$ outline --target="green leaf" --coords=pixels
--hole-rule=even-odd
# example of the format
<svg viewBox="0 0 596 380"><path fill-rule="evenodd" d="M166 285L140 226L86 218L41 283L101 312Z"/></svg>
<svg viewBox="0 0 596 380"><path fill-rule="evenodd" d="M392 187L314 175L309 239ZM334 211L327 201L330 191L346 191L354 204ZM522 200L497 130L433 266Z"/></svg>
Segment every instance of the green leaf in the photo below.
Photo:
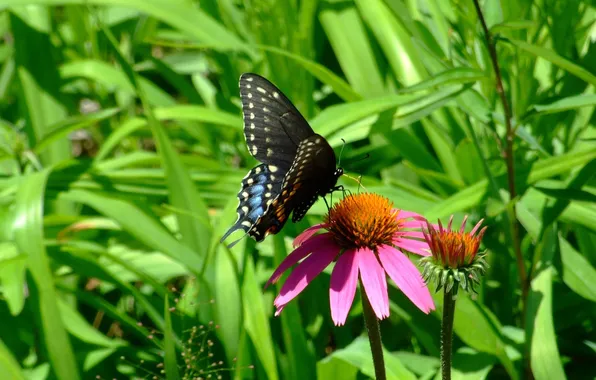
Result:
<svg viewBox="0 0 596 380"><path fill-rule="evenodd" d="M539 257L538 267L531 284L531 291L528 297L527 315L526 322L530 344L530 355L532 372L536 380L566 379L557 345L557 341L552 312L552 284L554 272L552 261L556 247L557 233L552 226L546 232L538 244L535 256Z"/></svg>
<svg viewBox="0 0 596 380"><path fill-rule="evenodd" d="M328 377L321 377L322 374L330 372L330 369L325 367L330 365L334 367L333 359L340 360L349 364L371 378L375 377L374 368L368 338L361 336L357 338L346 347L335 351L319 364L318 369L319 378L330 378ZM397 356L394 356L384 350L385 367L388 380L401 380L416 379L416 376L405 367ZM343 369L342 373L349 373L349 370ZM340 377L330 377L338 379Z"/></svg>
<svg viewBox="0 0 596 380"><path fill-rule="evenodd" d="M561 99L547 105L534 105L533 107L537 112L545 114L549 114L567 111L581 107L596 106L596 94L579 94L581 95L572 96Z"/></svg>
<svg viewBox="0 0 596 380"><path fill-rule="evenodd" d="M154 113L156 118L161 121L168 120L189 120L219 125L232 128L241 132L243 123L242 118L239 116L222 111L202 106L192 105L174 105L174 106L155 108Z"/></svg>
<svg viewBox="0 0 596 380"><path fill-rule="evenodd" d="M275 380L279 378L278 374L272 337L268 317L266 313L267 309L263 302L262 292L259 287L259 283L255 277L254 267L251 260L247 260L244 273L244 282L242 288L242 292L244 304L244 327L254 346L258 357L266 373L268 379Z"/></svg>
<svg viewBox="0 0 596 380"><path fill-rule="evenodd" d="M128 79L136 90L140 98L155 140L157 148L164 165L166 181L169 193L169 198L173 206L186 212L176 215L183 242L194 250L193 255L201 264L202 270L207 257L211 235L211 227L206 206L196 190L188 174L163 127L157 121L145 95L137 80L136 75L118 48L117 43L109 30L105 28L103 30L117 58L127 75Z"/></svg>
<svg viewBox="0 0 596 380"><path fill-rule="evenodd" d="M574 63L559 55L554 51L540 46L530 44L526 42L518 40L507 40L511 43L521 49L544 59L574 75L588 83L596 87L596 77L584 68Z"/></svg>
<svg viewBox="0 0 596 380"><path fill-rule="evenodd" d="M199 41L206 44L219 51L235 50L252 54L254 54L250 47L235 35L226 29L216 21L191 3L183 1L178 1L172 2L168 0L127 0L125 4L129 8L137 9L151 16L185 32L191 37L195 38ZM79 5L81 0L36 0L35 4L55 6L61 6L71 4ZM122 6L123 4L121 0L95 0L85 3L91 5L105 5ZM4 5L8 7L15 6L20 6L28 3L21 0L5 0Z"/></svg>
<svg viewBox="0 0 596 380"><path fill-rule="evenodd" d="M554 198L564 200L573 201L596 202L596 195L592 193L586 191L575 189L565 189L549 188L538 186L533 187L546 195Z"/></svg>
<svg viewBox="0 0 596 380"><path fill-rule="evenodd" d="M336 94L346 102L362 100L362 96L350 87L351 86L338 76L324 66L300 56L272 46L257 45L260 49L287 57L295 61L311 74L323 83L331 87Z"/></svg>
<svg viewBox="0 0 596 380"><path fill-rule="evenodd" d="M454 331L460 339L468 345L478 351L492 354L498 358L511 378L518 379L518 374L511 360L508 356L505 349L506 345L503 339L502 332L502 327L496 317L487 308L480 304L473 301L461 291L457 298L454 322Z"/></svg>
<svg viewBox="0 0 596 380"><path fill-rule="evenodd" d="M563 268L563 280L574 292L587 299L596 302L596 282L591 280L596 277L596 270L585 257L575 250L569 242L560 235L558 240ZM523 201L518 203L516 210L517 217L531 237L536 240L541 234L542 226L537 216L533 215Z"/></svg>
<svg viewBox="0 0 596 380"><path fill-rule="evenodd" d="M75 310L63 300L58 300L58 304L63 322L67 329L72 335L85 342L91 344L112 348L124 346L127 345L125 341L118 339L111 339L105 336L92 326Z"/></svg>
<svg viewBox="0 0 596 380"><path fill-rule="evenodd" d="M430 78L411 86L398 90L397 93L407 93L421 91L431 89L448 84L458 84L473 83L486 78L486 74L481 70L465 67L456 67L436 74Z"/></svg>
<svg viewBox="0 0 596 380"><path fill-rule="evenodd" d="M164 306L165 325L164 338L164 349L165 353L164 362L167 380L179 380L180 378L179 369L177 359L175 340L175 336L173 330L168 298L166 296Z"/></svg>
<svg viewBox="0 0 596 380"><path fill-rule="evenodd" d="M2 285L2 294L10 310L11 315L15 316L21 313L25 304L25 290L26 286L25 277L25 272L27 264L27 257L24 255L18 255L17 248L14 244L8 242L0 243L0 282Z"/></svg>
<svg viewBox="0 0 596 380"><path fill-rule="evenodd" d="M17 360L15 358L8 347L4 343L0 338L0 373L1 373L8 378L15 380L25 380L26 378L23 374Z"/></svg>
<svg viewBox="0 0 596 380"><path fill-rule="evenodd" d="M303 324L299 309L298 303L290 303L284 308L283 312L280 316L282 327L282 332L287 353L289 367L288 378L299 380L316 378L316 370L314 366L316 361L314 353L310 350L304 329L297 329L296 326L303 326ZM274 254L276 265L279 265L287 255L284 239L284 233L274 235ZM278 282L276 287L279 293L281 289L282 284Z"/></svg>
<svg viewBox="0 0 596 380"><path fill-rule="evenodd" d="M141 242L163 253L185 265L193 272L198 273L201 267L201 263L195 253L189 248L178 241L159 223L154 219L144 213L138 208L129 203L119 199L113 198L87 191L74 189L60 195L59 197L75 202L81 203L93 208L103 215L113 219L125 230Z"/></svg>
<svg viewBox="0 0 596 380"><path fill-rule="evenodd" d="M55 374L58 378L73 379L80 379L74 353L60 315L55 287L50 262L47 255L43 240L44 231L43 226L44 194L50 170L45 170L41 172L30 174L23 178L20 184L15 201L14 238L19 251L28 256L28 267L31 273L38 296L36 297L39 302L36 306L43 333L42 338Z"/></svg>
<svg viewBox="0 0 596 380"><path fill-rule="evenodd" d="M110 108L86 115L80 116L76 116L64 119L52 126L48 126L48 132L39 140L34 149L35 153L39 154L44 151L44 149L58 140L65 139L70 132L80 129L84 129L90 126L115 115L120 111L116 108Z"/></svg>
<svg viewBox="0 0 596 380"><path fill-rule="evenodd" d="M358 93L366 97L377 96L386 93L381 72L377 66L371 45L367 38L365 28L354 6L348 3L341 7L336 7L334 1L324 1L318 17L345 76L353 89Z"/></svg>

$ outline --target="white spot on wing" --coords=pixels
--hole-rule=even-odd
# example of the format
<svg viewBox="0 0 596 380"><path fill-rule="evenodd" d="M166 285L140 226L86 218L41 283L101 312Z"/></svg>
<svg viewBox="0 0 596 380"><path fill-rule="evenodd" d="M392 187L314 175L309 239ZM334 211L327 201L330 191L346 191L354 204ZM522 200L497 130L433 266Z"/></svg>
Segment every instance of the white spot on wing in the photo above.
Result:
<svg viewBox="0 0 596 380"><path fill-rule="evenodd" d="M273 155L273 150L271 148L267 148L267 157L269 157Z"/></svg>
<svg viewBox="0 0 596 380"><path fill-rule="evenodd" d="M247 84L245 87L249 89L252 87L250 84Z"/></svg>
<svg viewBox="0 0 596 380"><path fill-rule="evenodd" d="M250 110L251 109L255 106L254 105L251 101L248 106L249 106Z"/></svg>
<svg viewBox="0 0 596 380"><path fill-rule="evenodd" d="M279 93L277 92L273 92L273 97L277 99L278 97L279 99Z"/></svg>
<svg viewBox="0 0 596 380"><path fill-rule="evenodd" d="M253 77L248 77L245 79L249 82L252 82L253 81Z"/></svg>
<svg viewBox="0 0 596 380"><path fill-rule="evenodd" d="M248 93L247 96L249 99L252 98L252 93Z"/></svg>
<svg viewBox="0 0 596 380"><path fill-rule="evenodd" d="M255 118L255 114L254 113L250 113L250 118L251 120ZM313 143L308 143L311 144Z"/></svg>
<svg viewBox="0 0 596 380"><path fill-rule="evenodd" d="M254 141L255 139L255 135L254 134L250 134L250 141Z"/></svg>
<svg viewBox="0 0 596 380"><path fill-rule="evenodd" d="M255 181L251 178L249 178L248 180L247 178L247 183L248 185L252 185L254 182Z"/></svg>
<svg viewBox="0 0 596 380"><path fill-rule="evenodd" d="M260 167L256 167L258 168L255 168L255 174L259 174L261 172L261 168Z"/></svg>
<svg viewBox="0 0 596 380"><path fill-rule="evenodd" d="M277 166L269 165L268 167L271 172L273 173L277 172L278 168Z"/></svg>
<svg viewBox="0 0 596 380"><path fill-rule="evenodd" d="M251 123L250 126L251 129L255 129L256 127L254 123Z"/></svg>
<svg viewBox="0 0 596 380"><path fill-rule="evenodd" d="M262 93L266 93L266 90L261 87L257 86L257 91L261 92Z"/></svg>
<svg viewBox="0 0 596 380"><path fill-rule="evenodd" d="M269 112L270 111L267 107L263 107L263 111L265 112Z"/></svg>
<svg viewBox="0 0 596 380"><path fill-rule="evenodd" d="M244 225L242 226L251 227L251 225L252 225L250 221L244 221L240 224Z"/></svg>
<svg viewBox="0 0 596 380"><path fill-rule="evenodd" d="M247 213L249 210L250 209L246 206L242 206L241 210L245 213Z"/></svg>
<svg viewBox="0 0 596 380"><path fill-rule="evenodd" d="M255 145L253 145L252 148L252 154L255 155L257 154L258 150L257 146Z"/></svg>

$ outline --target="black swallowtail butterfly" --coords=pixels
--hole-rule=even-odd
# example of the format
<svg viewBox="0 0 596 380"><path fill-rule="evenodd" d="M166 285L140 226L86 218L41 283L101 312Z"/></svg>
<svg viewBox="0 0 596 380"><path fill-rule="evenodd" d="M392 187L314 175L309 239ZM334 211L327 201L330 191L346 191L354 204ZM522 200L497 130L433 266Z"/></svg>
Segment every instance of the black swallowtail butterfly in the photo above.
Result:
<svg viewBox="0 0 596 380"><path fill-rule="evenodd" d="M307 122L286 96L274 85L266 79L256 74L246 73L240 76L239 82L244 124L244 133L249 152L262 163L250 170L241 183L241 189L238 194L239 204L237 210L238 218L234 225L226 232L221 241L225 240L232 232L241 229L259 243L269 234L274 234L280 231L291 213L293 222L300 221L319 196L324 196L336 189L336 182L343 173L342 168L336 168L336 160L334 152L324 137L315 133ZM228 246L233 246L239 239Z"/></svg>

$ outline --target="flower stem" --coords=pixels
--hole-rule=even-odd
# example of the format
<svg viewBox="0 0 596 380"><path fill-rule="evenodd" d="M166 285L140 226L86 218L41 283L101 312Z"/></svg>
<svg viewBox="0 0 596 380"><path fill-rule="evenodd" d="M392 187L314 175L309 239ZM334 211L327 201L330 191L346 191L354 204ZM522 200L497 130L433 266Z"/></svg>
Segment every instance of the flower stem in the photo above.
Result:
<svg viewBox="0 0 596 380"><path fill-rule="evenodd" d="M521 245L519 229L516 213L516 204L515 167L513 152L513 146L515 134L515 130L512 126L511 122L512 116L511 109L507 100L504 90L500 68L498 63L497 54L494 41L490 33L480 7L478 0L473 0L476 11L484 33L492 64L496 80L496 91L500 98L503 105L504 116L506 128L506 147L503 153L506 162L509 196L512 202L509 218L511 225L512 244L514 249L522 293L522 306L523 308L521 322L523 328L525 317L525 313L530 281L531 279L527 277L523 256L521 250Z"/></svg>
<svg viewBox="0 0 596 380"><path fill-rule="evenodd" d="M444 295L442 324L441 331L441 358L442 380L451 380L452 343L455 302L453 289L449 290L450 291L445 290Z"/></svg>
<svg viewBox="0 0 596 380"><path fill-rule="evenodd" d="M379 322L369 301L363 286L361 286L362 300L364 319L368 334L375 371L375 378L378 380L386 380L386 376L382 346Z"/></svg>

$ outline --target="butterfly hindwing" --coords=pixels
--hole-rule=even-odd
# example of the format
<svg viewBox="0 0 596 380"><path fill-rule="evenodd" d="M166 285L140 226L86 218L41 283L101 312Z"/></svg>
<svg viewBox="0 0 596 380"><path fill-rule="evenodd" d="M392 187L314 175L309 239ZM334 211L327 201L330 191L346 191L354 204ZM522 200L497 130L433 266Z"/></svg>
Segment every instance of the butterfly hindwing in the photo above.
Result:
<svg viewBox="0 0 596 380"><path fill-rule="evenodd" d="M281 91L266 79L258 75L247 73L240 76L240 94L242 102L244 125L244 132L249 152L258 160L263 163L272 164L283 169L289 168L293 161L298 146L301 141L314 134L313 130L299 112Z"/></svg>
<svg viewBox="0 0 596 380"><path fill-rule="evenodd" d="M278 168L271 165L262 164L250 170L241 182L241 188L238 194L239 204L237 208L237 219L234 225L231 226L222 238L221 241L225 240L231 233L239 229L248 232L265 212L272 202L280 192L284 174ZM233 246L237 242L233 242L229 247Z"/></svg>

